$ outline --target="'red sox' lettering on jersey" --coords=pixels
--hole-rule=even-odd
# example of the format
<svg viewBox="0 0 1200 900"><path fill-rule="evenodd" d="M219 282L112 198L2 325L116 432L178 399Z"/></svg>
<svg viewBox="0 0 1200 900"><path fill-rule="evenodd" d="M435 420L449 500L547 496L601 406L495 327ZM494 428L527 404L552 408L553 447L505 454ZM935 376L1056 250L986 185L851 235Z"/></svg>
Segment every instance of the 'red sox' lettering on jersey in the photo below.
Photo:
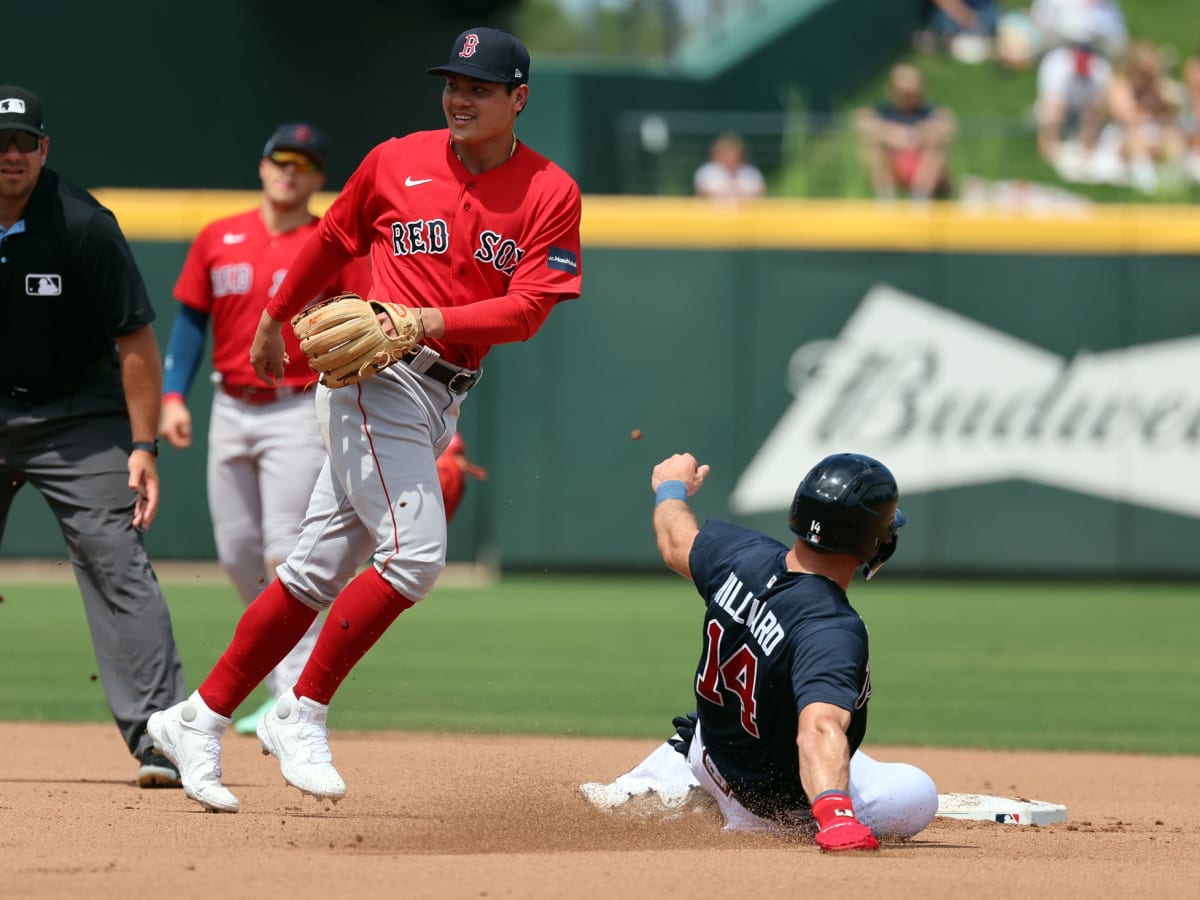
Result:
<svg viewBox="0 0 1200 900"><path fill-rule="evenodd" d="M449 247L449 230L446 222L440 219L424 220L418 219L407 222L394 222L391 227L392 235L393 255L397 257L420 253L445 254Z"/></svg>
<svg viewBox="0 0 1200 900"><path fill-rule="evenodd" d="M526 253L514 241L503 238L503 236L492 231L484 231L479 237L479 247L473 256L478 261L491 264L501 272L511 275L520 261Z"/></svg>
<svg viewBox="0 0 1200 900"><path fill-rule="evenodd" d="M245 294L249 292L253 281L254 269L251 263L239 263L214 267L210 272L213 298L219 298L237 294Z"/></svg>

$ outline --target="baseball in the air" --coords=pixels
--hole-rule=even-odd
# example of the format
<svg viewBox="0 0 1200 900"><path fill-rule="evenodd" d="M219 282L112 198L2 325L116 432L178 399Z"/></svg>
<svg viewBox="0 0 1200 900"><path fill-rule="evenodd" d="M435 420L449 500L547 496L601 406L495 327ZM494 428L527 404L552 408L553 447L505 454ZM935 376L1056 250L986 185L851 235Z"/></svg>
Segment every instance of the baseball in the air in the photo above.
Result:
<svg viewBox="0 0 1200 900"><path fill-rule="evenodd" d="M630 434L630 438L635 441L641 439L643 435L641 429L633 429Z"/></svg>

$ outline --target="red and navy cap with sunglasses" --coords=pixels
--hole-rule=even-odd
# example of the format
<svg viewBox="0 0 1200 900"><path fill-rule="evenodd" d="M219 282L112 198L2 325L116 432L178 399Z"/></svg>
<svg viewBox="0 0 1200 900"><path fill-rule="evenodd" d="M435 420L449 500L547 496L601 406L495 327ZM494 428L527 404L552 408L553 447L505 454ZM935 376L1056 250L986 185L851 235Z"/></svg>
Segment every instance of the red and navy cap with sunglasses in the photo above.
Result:
<svg viewBox="0 0 1200 900"><path fill-rule="evenodd" d="M323 171L325 167L328 140L322 132L313 126L305 123L290 123L279 126L271 136L264 147L262 157L269 157L277 151L288 151L301 153L313 159Z"/></svg>

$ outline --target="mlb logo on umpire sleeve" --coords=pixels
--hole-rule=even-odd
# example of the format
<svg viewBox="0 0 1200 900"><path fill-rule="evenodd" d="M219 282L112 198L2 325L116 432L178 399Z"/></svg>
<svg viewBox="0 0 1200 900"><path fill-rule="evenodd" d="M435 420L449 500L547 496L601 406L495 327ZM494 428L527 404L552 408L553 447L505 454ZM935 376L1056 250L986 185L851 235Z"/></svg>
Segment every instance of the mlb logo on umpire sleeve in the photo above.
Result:
<svg viewBox="0 0 1200 900"><path fill-rule="evenodd" d="M62 292L62 285L61 276L56 274L41 274L31 273L26 275L26 294L32 296L60 296Z"/></svg>

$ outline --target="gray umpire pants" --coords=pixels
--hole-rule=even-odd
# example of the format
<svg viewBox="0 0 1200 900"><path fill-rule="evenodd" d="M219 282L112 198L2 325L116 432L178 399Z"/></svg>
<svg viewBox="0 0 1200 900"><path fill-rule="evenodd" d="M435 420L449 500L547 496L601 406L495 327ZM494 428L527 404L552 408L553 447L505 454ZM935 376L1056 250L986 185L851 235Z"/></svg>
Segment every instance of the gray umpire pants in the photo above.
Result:
<svg viewBox="0 0 1200 900"><path fill-rule="evenodd" d="M144 729L151 712L168 707L185 698L185 681L166 602L145 551L141 533L131 525L135 496L128 486L129 422L124 414L88 412L87 388L66 398L30 407L0 395L0 535L2 539L14 495L28 481L47 501L62 531L83 601L99 673L112 715L132 755L138 756L152 745Z"/></svg>

